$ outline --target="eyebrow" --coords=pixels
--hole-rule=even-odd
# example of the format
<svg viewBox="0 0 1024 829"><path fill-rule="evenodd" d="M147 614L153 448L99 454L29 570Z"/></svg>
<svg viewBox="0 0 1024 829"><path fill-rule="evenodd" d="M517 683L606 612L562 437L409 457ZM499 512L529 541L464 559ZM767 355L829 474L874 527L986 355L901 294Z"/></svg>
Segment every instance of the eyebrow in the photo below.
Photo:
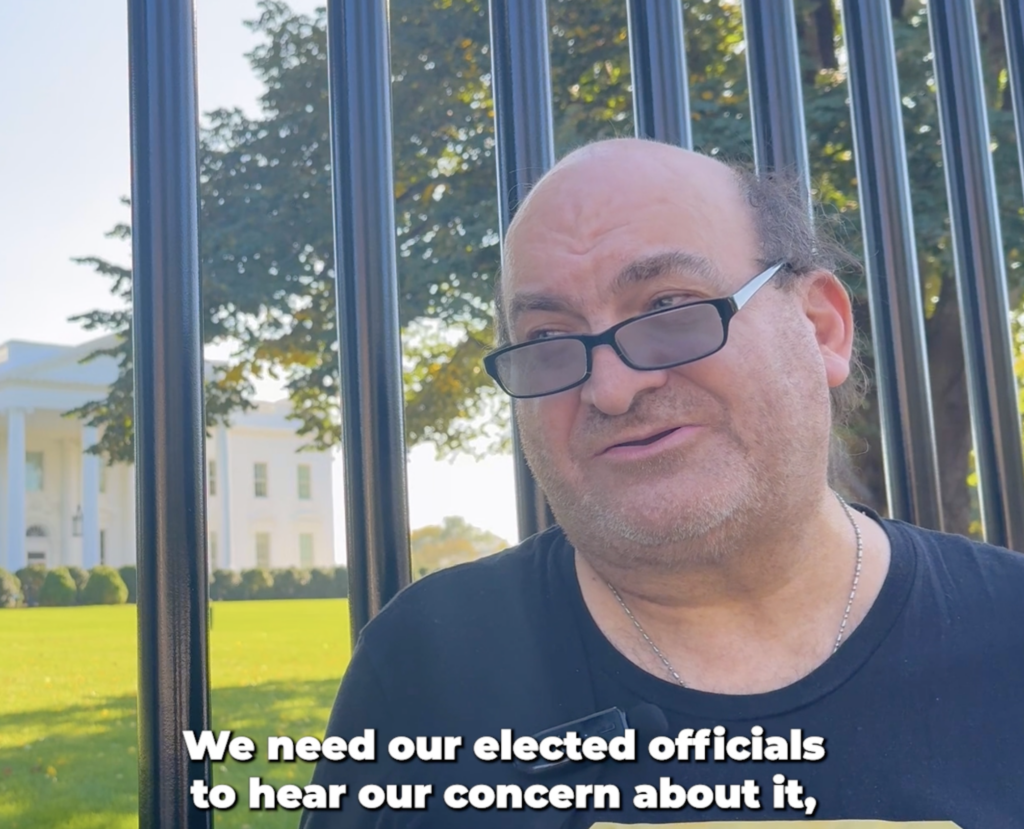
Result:
<svg viewBox="0 0 1024 829"><path fill-rule="evenodd" d="M720 273L710 260L701 255L682 251L671 251L640 258L626 265L613 280L611 290L617 293L636 284L651 280L673 272L691 274L707 282L710 288L717 290L725 288Z"/></svg>
<svg viewBox="0 0 1024 829"><path fill-rule="evenodd" d="M724 290L722 278L718 270L709 259L700 255L682 251L671 251L638 258L626 265L615 277L610 288L613 293L620 293L627 288L674 272L691 274L707 282L711 290ZM545 311L570 314L579 316L579 312L571 302L561 296L540 292L523 292L514 295L509 302L508 315L510 325L514 325L515 320L524 313L532 311Z"/></svg>

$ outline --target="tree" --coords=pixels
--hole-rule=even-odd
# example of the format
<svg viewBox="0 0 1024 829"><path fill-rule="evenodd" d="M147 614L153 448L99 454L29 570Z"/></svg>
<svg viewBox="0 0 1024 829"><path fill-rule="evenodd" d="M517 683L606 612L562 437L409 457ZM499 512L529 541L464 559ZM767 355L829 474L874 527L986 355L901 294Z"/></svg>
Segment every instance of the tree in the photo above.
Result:
<svg viewBox="0 0 1024 829"><path fill-rule="evenodd" d="M475 560L481 557L492 554L508 547L509 543L494 534L468 524L463 517L449 516L444 519L442 525L431 525L414 530L410 536L412 571L415 579L439 569Z"/></svg>
<svg viewBox="0 0 1024 829"><path fill-rule="evenodd" d="M20 580L17 576L0 567L0 608L9 608L18 607L21 603L23 598Z"/></svg>
<svg viewBox="0 0 1024 829"><path fill-rule="evenodd" d="M39 595L47 574L47 568L41 564L30 564L16 571L14 575L20 586L23 599L25 605L30 607L39 605Z"/></svg>
<svg viewBox="0 0 1024 829"><path fill-rule="evenodd" d="M276 372L286 380L301 432L317 448L339 441L324 14L297 16L278 0L263 0L260 19L250 25L264 40L250 56L254 70L266 87L261 116L251 119L236 110L209 113L201 142L201 254L206 342L231 339L240 343L236 357L208 385L207 412L212 422L247 404L252 378ZM483 0L391 0L395 183L400 313L405 348L407 437L410 444L431 441L443 452L480 450L481 433L488 448L507 440L507 410L481 370L479 358L490 343L492 284L499 268L487 11ZM898 58L935 404L944 502L950 529L964 531L970 521L968 416L925 3L920 0L891 2ZM633 133L625 5L618 0L553 0L549 3L555 135L558 155L594 138ZM848 247L858 253L862 245L839 17L831 0L798 0L797 12L813 190ZM684 13L695 147L720 157L749 163L752 154L740 3L687 0ZM980 0L978 8L997 169L1017 170L998 0ZM97 450L119 460L131 459L131 352L127 340L111 350L123 369L109 397L75 412L105 429ZM857 498L879 508L885 505L876 397L872 391L851 427L858 479L847 484ZM1019 307L1022 218L1019 175L999 175L999 198L1014 307ZM131 271L91 257L85 261L112 277L115 293L127 297ZM91 327L130 332L128 315L94 312L81 317ZM870 330L862 275L847 274L862 332ZM130 230L122 225L113 231L126 239ZM865 335L866 362L870 372L871 352Z"/></svg>
<svg viewBox="0 0 1024 829"><path fill-rule="evenodd" d="M47 572L39 593L39 605L44 606L70 606L76 603L78 592L75 581L67 567L58 567Z"/></svg>
<svg viewBox="0 0 1024 829"><path fill-rule="evenodd" d="M89 572L89 578L84 587L80 598L81 604L90 605L123 604L127 602L128 596L128 589L117 570L110 566L100 565L92 568Z"/></svg>

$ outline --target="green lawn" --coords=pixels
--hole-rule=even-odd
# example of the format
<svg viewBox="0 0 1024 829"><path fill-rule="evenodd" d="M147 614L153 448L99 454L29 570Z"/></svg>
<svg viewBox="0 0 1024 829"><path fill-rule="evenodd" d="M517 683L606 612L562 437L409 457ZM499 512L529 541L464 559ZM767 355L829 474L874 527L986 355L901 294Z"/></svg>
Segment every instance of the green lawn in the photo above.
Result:
<svg viewBox="0 0 1024 829"><path fill-rule="evenodd" d="M40 608L0 611L0 826L10 829L136 829L137 789L136 746L136 623L134 605L107 607ZM339 599L215 603L211 636L212 722L214 730L229 729L254 739L259 753L252 763L229 762L215 767L214 783L231 783L239 792L239 807L215 815L216 828L294 827L298 819L296 812L250 812L246 809L248 776L258 776L276 785L307 782L313 767L307 763L267 764L263 759L267 735L320 736L350 652L347 602Z"/></svg>

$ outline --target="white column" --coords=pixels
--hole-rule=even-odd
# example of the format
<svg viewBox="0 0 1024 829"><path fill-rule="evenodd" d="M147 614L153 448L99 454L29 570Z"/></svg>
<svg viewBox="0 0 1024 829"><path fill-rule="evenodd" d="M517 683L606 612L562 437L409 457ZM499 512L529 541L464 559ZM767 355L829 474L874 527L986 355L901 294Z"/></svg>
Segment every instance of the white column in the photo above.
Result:
<svg viewBox="0 0 1024 829"><path fill-rule="evenodd" d="M97 427L83 426L81 431L82 459L82 508L83 512L82 533L82 567L88 569L100 564L99 531L99 497L100 457L85 452L98 441Z"/></svg>
<svg viewBox="0 0 1024 829"><path fill-rule="evenodd" d="M130 479L132 475L132 468L126 464L119 464L110 471L117 471L118 502L120 507L117 512L119 525L118 534L122 562L126 565L134 564L133 545L133 537L134 529L132 520Z"/></svg>
<svg viewBox="0 0 1024 829"><path fill-rule="evenodd" d="M26 449L25 444L25 419L23 409L8 409L8 437L7 494L8 498L7 519L8 538L7 543L7 568L11 573L26 565L25 534Z"/></svg>
<svg viewBox="0 0 1024 829"><path fill-rule="evenodd" d="M221 526L219 542L219 562L212 562L214 568L230 569L232 565L231 548L230 497L230 465L228 449L228 436L226 427L220 424L217 428L217 441L216 452L218 496L221 502Z"/></svg>
<svg viewBox="0 0 1024 829"><path fill-rule="evenodd" d="M72 480L68 459L69 450L66 439L62 438L58 440L59 466L59 529L56 540L59 546L54 557L57 562L62 565L72 564L71 551L71 526L74 514Z"/></svg>

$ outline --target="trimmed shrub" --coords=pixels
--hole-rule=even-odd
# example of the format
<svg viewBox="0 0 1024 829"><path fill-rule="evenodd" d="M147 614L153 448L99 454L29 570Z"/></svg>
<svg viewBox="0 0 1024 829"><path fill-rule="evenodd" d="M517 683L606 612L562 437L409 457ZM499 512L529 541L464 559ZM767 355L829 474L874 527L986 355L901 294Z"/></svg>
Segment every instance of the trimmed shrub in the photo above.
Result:
<svg viewBox="0 0 1024 829"><path fill-rule="evenodd" d="M112 567L100 565L93 568L90 572L88 581L85 586L82 597L82 603L91 605L114 604L122 604L127 601L128 589L117 570Z"/></svg>
<svg viewBox="0 0 1024 829"><path fill-rule="evenodd" d="M273 576L269 570L262 568L253 568L255 569L244 570L241 575L240 597L248 600L273 598L273 591L274 581Z"/></svg>
<svg viewBox="0 0 1024 829"><path fill-rule="evenodd" d="M83 590L88 580L89 576L88 572L80 567L72 565L66 567L76 585L76 602L80 604Z"/></svg>
<svg viewBox="0 0 1024 829"><path fill-rule="evenodd" d="M334 569L334 575L335 589L334 596L340 598L347 598L349 594L349 584L347 568L343 566L339 566Z"/></svg>
<svg viewBox="0 0 1024 829"><path fill-rule="evenodd" d="M273 594L275 598L284 599L304 598L308 596L307 587L311 579L309 570L294 567L273 571Z"/></svg>
<svg viewBox="0 0 1024 829"><path fill-rule="evenodd" d="M309 576L310 576L305 595L310 598L330 598L335 596L335 581L333 569L325 568L316 568L310 571Z"/></svg>
<svg viewBox="0 0 1024 829"><path fill-rule="evenodd" d="M125 584L128 590L128 603L137 603L137 570L136 565L125 565L118 569L118 572Z"/></svg>
<svg viewBox="0 0 1024 829"><path fill-rule="evenodd" d="M19 569L15 574L20 582L25 606L37 606L39 602L39 594L46 576L47 571L45 565L39 564L33 564Z"/></svg>
<svg viewBox="0 0 1024 829"><path fill-rule="evenodd" d="M17 607L23 602L21 583L18 577L2 568L0 568L0 608L12 608Z"/></svg>
<svg viewBox="0 0 1024 829"><path fill-rule="evenodd" d="M78 588L72 575L67 567L57 567L47 572L39 593L39 605L44 606L70 606L75 604L78 596Z"/></svg>
<svg viewBox="0 0 1024 829"><path fill-rule="evenodd" d="M242 577L238 571L217 569L213 571L210 587L210 599L215 601L234 600L241 598L241 591Z"/></svg>

